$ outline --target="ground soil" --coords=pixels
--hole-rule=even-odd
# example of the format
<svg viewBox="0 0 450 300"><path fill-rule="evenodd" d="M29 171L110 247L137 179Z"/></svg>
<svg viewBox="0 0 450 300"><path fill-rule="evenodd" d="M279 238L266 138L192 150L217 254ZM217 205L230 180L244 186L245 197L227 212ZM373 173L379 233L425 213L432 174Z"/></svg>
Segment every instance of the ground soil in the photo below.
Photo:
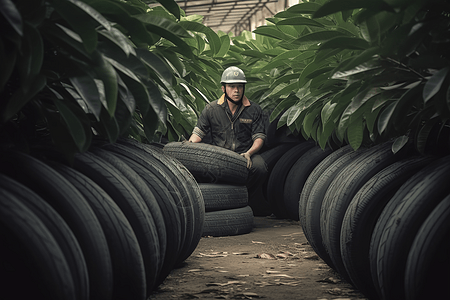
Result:
<svg viewBox="0 0 450 300"><path fill-rule="evenodd" d="M338 274L326 265L315 253L307 241L298 221L282 220L269 217L255 217L253 231L247 234L225 237L203 237L200 241L197 248L181 267L173 270L156 292L152 295L151 299L283 299L341 299L365 299L363 295L359 293L349 284L341 280Z"/></svg>

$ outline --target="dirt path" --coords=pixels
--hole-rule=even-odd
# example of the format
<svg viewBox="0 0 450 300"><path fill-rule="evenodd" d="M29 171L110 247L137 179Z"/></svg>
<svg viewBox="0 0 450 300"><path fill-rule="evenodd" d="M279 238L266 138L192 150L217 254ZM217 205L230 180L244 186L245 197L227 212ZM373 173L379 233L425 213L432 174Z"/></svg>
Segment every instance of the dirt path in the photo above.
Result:
<svg viewBox="0 0 450 300"><path fill-rule="evenodd" d="M354 290L350 285L340 280L338 275L323 262L309 246L298 221L280 220L267 217L255 217L255 223L253 231L249 234L227 237L206 237L201 239L199 245L182 267L173 270L157 292L150 299L285 299L365 299L363 295Z"/></svg>

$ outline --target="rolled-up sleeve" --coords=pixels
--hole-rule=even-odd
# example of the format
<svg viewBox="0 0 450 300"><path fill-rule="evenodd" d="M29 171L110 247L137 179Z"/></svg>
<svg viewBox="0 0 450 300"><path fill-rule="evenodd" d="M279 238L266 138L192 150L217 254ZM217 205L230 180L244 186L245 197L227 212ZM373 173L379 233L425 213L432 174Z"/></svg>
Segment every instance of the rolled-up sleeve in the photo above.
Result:
<svg viewBox="0 0 450 300"><path fill-rule="evenodd" d="M204 109L200 115L198 119L197 124L194 128L192 133L198 136L202 139L209 133L210 127L209 117L208 116L210 108L210 104L208 104Z"/></svg>
<svg viewBox="0 0 450 300"><path fill-rule="evenodd" d="M265 126L264 117L263 113L261 109L259 109L256 117L252 125L252 140L254 141L259 138L265 140L266 136L266 130Z"/></svg>

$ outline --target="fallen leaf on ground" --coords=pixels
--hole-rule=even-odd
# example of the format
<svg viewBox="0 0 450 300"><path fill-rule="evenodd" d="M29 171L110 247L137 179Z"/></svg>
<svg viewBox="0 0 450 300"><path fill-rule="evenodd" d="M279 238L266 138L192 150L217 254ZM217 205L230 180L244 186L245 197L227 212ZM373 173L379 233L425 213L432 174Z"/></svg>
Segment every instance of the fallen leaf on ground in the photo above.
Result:
<svg viewBox="0 0 450 300"><path fill-rule="evenodd" d="M188 272L198 272L203 270L200 269L192 269L190 270L186 271Z"/></svg>
<svg viewBox="0 0 450 300"><path fill-rule="evenodd" d="M238 284L244 284L247 282L243 281L229 281L226 283L206 283L206 286L224 286Z"/></svg>
<svg viewBox="0 0 450 300"><path fill-rule="evenodd" d="M252 243L257 244L266 244L264 242L254 241L252 241Z"/></svg>
<svg viewBox="0 0 450 300"><path fill-rule="evenodd" d="M216 253L207 254L203 253L199 253L199 257L225 257L229 256L225 253L227 252L214 252Z"/></svg>
<svg viewBox="0 0 450 300"><path fill-rule="evenodd" d="M270 270L266 270L266 273L269 274L275 274L280 273L280 271Z"/></svg>
<svg viewBox="0 0 450 300"><path fill-rule="evenodd" d="M256 258L265 259L276 259L276 258L273 254L261 253L263 254L258 254L257 253Z"/></svg>
<svg viewBox="0 0 450 300"><path fill-rule="evenodd" d="M286 274L271 274L269 275L263 275L263 278L274 277L280 277L291 278L295 278L291 276Z"/></svg>
<svg viewBox="0 0 450 300"><path fill-rule="evenodd" d="M311 255L309 256L305 256L304 259L315 260L319 260L319 256L317 255Z"/></svg>
<svg viewBox="0 0 450 300"><path fill-rule="evenodd" d="M251 253L247 252L234 252L231 254L238 255L248 255Z"/></svg>
<svg viewBox="0 0 450 300"><path fill-rule="evenodd" d="M317 281L317 282L321 282L330 283L336 284L340 282L340 280L336 278L332 277L327 277L329 278L325 278Z"/></svg>

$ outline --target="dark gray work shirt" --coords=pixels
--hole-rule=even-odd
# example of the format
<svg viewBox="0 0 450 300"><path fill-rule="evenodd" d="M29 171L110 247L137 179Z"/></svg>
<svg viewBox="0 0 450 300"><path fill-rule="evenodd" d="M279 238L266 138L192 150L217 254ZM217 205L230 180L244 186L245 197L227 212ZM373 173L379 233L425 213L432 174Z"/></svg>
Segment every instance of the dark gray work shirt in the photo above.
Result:
<svg viewBox="0 0 450 300"><path fill-rule="evenodd" d="M250 149L254 141L258 138L265 139L266 133L263 112L261 108L258 104L251 102L244 96L242 105L238 107L234 115L232 115L224 94L221 98L208 104L202 112L198 120L197 125L192 132L203 139L209 133L211 132L212 144L218 146L234 151L238 153L243 153Z"/></svg>

